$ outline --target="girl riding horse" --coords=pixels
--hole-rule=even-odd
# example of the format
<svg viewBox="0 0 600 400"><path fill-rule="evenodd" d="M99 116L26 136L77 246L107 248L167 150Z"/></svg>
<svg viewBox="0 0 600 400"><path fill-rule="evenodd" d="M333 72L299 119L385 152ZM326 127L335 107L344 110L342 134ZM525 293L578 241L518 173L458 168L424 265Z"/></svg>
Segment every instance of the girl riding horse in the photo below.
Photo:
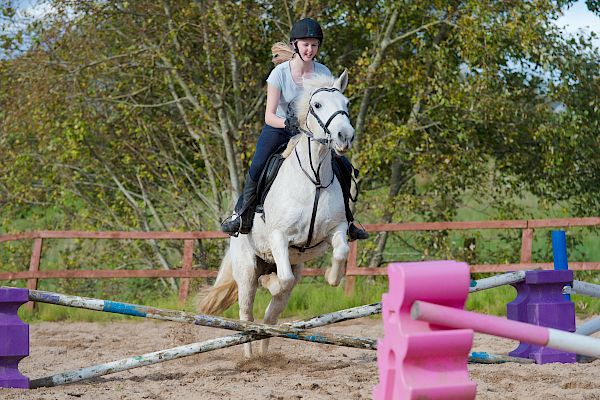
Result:
<svg viewBox="0 0 600 400"><path fill-rule="evenodd" d="M298 133L298 123L295 117L290 111L293 107L289 107L301 91L303 79L316 75L332 75L329 69L324 65L314 61L323 40L323 33L319 24L311 18L306 18L293 23L290 35L290 45L280 42L273 46L273 61L276 65L267 79L267 100L265 114L265 124L262 129L242 193L237 202L234 213L221 224L222 231L233 236L250 233L253 224L258 181L268 159L274 152ZM344 197L349 240L364 239L368 238L368 233L353 223L354 218L349 205L353 168L349 161L344 157L335 157L334 161L341 176L339 177Z"/></svg>

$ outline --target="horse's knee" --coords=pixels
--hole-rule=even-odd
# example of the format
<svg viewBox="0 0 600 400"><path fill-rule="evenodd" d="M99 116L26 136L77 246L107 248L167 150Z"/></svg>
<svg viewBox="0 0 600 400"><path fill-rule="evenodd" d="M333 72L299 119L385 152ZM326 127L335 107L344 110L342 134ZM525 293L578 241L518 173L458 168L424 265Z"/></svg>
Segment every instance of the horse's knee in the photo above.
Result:
<svg viewBox="0 0 600 400"><path fill-rule="evenodd" d="M333 256L334 260L338 261L344 261L347 259L349 252L349 247L347 243L344 243L333 248Z"/></svg>
<svg viewBox="0 0 600 400"><path fill-rule="evenodd" d="M281 292L279 293L290 291L292 290L296 282L296 277L293 275L289 276L279 278L280 283L281 287Z"/></svg>

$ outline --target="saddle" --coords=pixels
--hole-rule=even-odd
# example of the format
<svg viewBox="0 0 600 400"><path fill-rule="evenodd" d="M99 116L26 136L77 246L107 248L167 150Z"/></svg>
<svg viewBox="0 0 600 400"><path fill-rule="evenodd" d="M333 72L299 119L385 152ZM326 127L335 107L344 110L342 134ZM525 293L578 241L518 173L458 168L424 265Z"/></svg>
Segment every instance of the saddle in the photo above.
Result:
<svg viewBox="0 0 600 400"><path fill-rule="evenodd" d="M264 222L264 202L271 187L283 162L287 156L283 154L288 146L288 144L284 144L277 149L269 158L259 178L257 185L257 190L256 207L255 212L261 214ZM345 165L340 157L332 156L332 167L334 174L340 183L344 196L348 196L353 201L357 200L351 196L349 189L351 184L352 175L357 175L358 171L350 165Z"/></svg>
<svg viewBox="0 0 600 400"><path fill-rule="evenodd" d="M268 159L266 164L259 178L257 185L257 196L255 212L261 214L264 221L264 201L270 189L285 158L282 154L287 147L286 143L277 149Z"/></svg>

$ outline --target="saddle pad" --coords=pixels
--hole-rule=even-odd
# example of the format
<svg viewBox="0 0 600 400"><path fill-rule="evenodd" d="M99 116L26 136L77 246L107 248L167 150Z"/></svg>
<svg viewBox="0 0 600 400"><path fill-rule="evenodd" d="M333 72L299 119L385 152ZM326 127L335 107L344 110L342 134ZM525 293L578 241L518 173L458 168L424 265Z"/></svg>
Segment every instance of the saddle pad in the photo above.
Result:
<svg viewBox="0 0 600 400"><path fill-rule="evenodd" d="M261 214L265 211L263 205L266 197L273 183L282 164L285 159L279 151L270 156L259 178L257 189L257 203L255 212ZM279 150L286 149L284 148Z"/></svg>
<svg viewBox="0 0 600 400"><path fill-rule="evenodd" d="M264 201L270 189L285 158L281 153L287 147L283 146L270 156L259 178L257 189L257 201L255 213L264 214ZM349 190L351 182L351 171L349 171L347 166L342 162L340 157L333 156L332 159L332 163L333 171L339 182L340 182L345 195L349 195Z"/></svg>

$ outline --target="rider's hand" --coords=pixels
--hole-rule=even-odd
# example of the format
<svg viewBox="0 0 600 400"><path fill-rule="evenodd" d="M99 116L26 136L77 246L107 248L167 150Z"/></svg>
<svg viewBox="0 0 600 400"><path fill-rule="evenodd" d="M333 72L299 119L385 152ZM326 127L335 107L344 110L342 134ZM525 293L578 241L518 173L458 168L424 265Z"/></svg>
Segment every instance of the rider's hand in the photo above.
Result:
<svg viewBox="0 0 600 400"><path fill-rule="evenodd" d="M297 113L295 104L295 100L292 100L288 105L286 115L285 124L285 128L288 133L294 135L301 133L299 129L299 123L296 112Z"/></svg>
<svg viewBox="0 0 600 400"><path fill-rule="evenodd" d="M285 130L289 133L295 135L301 133L299 129L299 124L298 120L295 115L288 115L285 120Z"/></svg>

